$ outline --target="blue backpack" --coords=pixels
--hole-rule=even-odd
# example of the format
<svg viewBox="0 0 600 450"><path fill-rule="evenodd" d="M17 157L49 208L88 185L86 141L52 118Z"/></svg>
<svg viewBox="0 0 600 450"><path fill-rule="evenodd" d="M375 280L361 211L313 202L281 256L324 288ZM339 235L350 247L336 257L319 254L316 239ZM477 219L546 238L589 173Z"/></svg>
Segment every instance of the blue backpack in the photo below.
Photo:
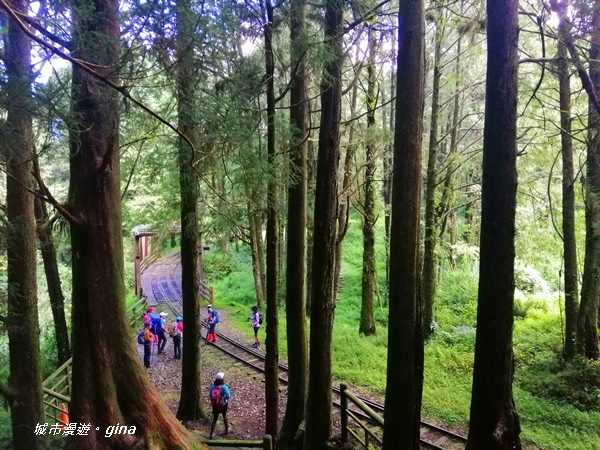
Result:
<svg viewBox="0 0 600 450"><path fill-rule="evenodd" d="M145 330L145 328L139 332L139 333L137 337L137 342L142 345L145 344L144 336Z"/></svg>
<svg viewBox="0 0 600 450"><path fill-rule="evenodd" d="M151 330L153 334L155 334L159 333L162 329L162 321L160 317L151 316Z"/></svg>
<svg viewBox="0 0 600 450"><path fill-rule="evenodd" d="M212 314L214 318L214 322L215 324L220 323L220 319L217 310L213 310L212 313Z"/></svg>

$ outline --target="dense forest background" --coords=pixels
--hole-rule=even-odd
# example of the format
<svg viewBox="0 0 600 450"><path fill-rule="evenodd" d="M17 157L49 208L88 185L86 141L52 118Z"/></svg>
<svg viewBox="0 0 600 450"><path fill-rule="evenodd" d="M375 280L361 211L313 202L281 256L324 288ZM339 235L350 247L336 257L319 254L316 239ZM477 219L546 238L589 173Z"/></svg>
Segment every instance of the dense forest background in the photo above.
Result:
<svg viewBox="0 0 600 450"><path fill-rule="evenodd" d="M0 273L1 349L0 391L7 400L2 441L17 448L43 448L48 443L38 437L16 438L19 425L40 422L40 381L73 356L73 415L80 422L107 423L139 420L147 402L159 401L127 340L132 339L124 308L135 301L132 229L139 225L158 233L152 245L157 254L172 246L170 230L181 224L184 309L189 349L200 339L198 278L214 286L216 298L243 330L246 307L256 304L266 312L267 362L267 432L280 436L280 448L289 448L301 422L306 419L305 449L319 449L329 437L331 412L317 403L331 396L331 377L374 389L387 397L385 442L404 442L404 448L419 448L411 439L419 412L450 425L469 430L469 448L524 448L585 449L600 447L600 376L598 330L600 315L600 165L600 6L593 0L562 1L325 1L182 0L37 2L0 0L1 59L0 88L2 151ZM165 407L140 441L145 448L187 448L190 437ZM182 402L177 417L185 422L205 416L198 398L200 350L184 358ZM287 357L297 390L291 390L284 422L277 418L276 365L279 355ZM108 346L94 346L91 334L116 327L126 330ZM123 444L116 435L108 444L98 437L70 443L71 448L107 448ZM95 389L113 392L101 406L84 397ZM123 377L108 362L131 361L132 369ZM487 365L502 376L485 387L483 370ZM491 412L474 425L486 400ZM211 243L212 253L201 255L202 243ZM106 310L116 311L116 319L102 317ZM396 392L389 380L403 380ZM485 390L501 393L490 401ZM29 355L24 369L18 355ZM105 407L115 414L99 418Z"/></svg>

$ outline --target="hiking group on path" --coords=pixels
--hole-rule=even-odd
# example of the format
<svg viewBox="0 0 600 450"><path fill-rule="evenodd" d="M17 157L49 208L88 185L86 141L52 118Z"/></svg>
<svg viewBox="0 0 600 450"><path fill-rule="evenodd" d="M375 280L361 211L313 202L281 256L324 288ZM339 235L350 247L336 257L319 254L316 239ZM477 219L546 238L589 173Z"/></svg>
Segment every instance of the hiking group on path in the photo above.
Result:
<svg viewBox="0 0 600 450"><path fill-rule="evenodd" d="M173 339L174 359L181 359L181 344L183 329L183 319L178 316L172 325L167 326L165 317L169 315L164 311L157 315L155 308L149 307L143 318L144 323L144 327L138 335L137 339L138 343L144 346L144 366L149 369L152 364L152 349L155 344L158 350L158 354L164 353L167 340L167 334Z"/></svg>
<svg viewBox="0 0 600 450"><path fill-rule="evenodd" d="M172 338L173 342L174 359L181 359L182 351L183 318L178 316L171 325L167 325L166 320L168 313L164 312L156 313L155 307L148 307L143 319L144 327L139 333L137 337L138 344L143 345L144 351L143 361L146 368L150 368L153 362L152 348L156 346L158 355L164 353L167 340L167 334ZM231 397L231 390L224 380L224 373L219 371L209 389L209 397L212 409L212 420L210 430L210 439L212 439L219 416L222 416L225 428L224 435L229 434L230 428L227 416L227 412ZM209 328L206 337L206 344L214 343L217 339L216 326L220 321L218 312L209 304L207 308L206 322ZM251 347L260 348L260 340L258 334L263 321L263 315L258 312L257 306L252 306L252 314L248 319L254 331L254 342Z"/></svg>
<svg viewBox="0 0 600 450"><path fill-rule="evenodd" d="M181 359L182 355L182 350L183 318L178 316L175 321L171 325L167 325L166 319L168 312L161 312L157 314L156 308L152 307L148 307L146 313L143 317L144 328L138 333L137 340L138 344L143 345L144 351L143 361L146 368L150 368L153 363L153 348L156 346L158 354L164 354L167 341L167 335L171 337L173 341L173 351L174 359ZM217 339L216 326L220 321L219 313L209 304L207 307L207 315L205 320L209 328L205 340L207 344L214 343ZM254 331L254 342L251 347L260 348L260 339L258 335L261 326L263 322L263 316L258 310L257 306L251 306L252 315L248 319Z"/></svg>

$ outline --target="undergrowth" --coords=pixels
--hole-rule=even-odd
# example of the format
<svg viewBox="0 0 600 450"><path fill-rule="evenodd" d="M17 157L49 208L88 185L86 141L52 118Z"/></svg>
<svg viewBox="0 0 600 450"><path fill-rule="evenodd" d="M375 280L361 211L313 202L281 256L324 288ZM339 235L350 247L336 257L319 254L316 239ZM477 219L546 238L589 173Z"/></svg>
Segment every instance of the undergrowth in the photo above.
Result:
<svg viewBox="0 0 600 450"><path fill-rule="evenodd" d="M581 361L566 363L560 357L562 347L561 318L555 311L556 299L526 291L539 282L528 268L525 278L522 273L519 282L524 291L518 291L515 309L514 342L515 368L514 398L517 410L521 416L522 438L526 447L553 450L579 450L600 449L600 364ZM468 426L476 329L478 266L473 260L464 259L457 268L442 267L437 288L436 307L437 330L426 343L422 415L466 431ZM369 388L384 395L386 383L387 344L387 311L382 288L375 306L377 336L364 337L358 334L361 298L362 238L358 220L354 219L346 236L339 294L335 312L333 347L333 376L335 380ZM228 309L231 322L252 339L252 331L246 319L255 300L250 256L247 248L238 253L206 255L205 260L206 275L215 288L218 307ZM280 354L285 357L285 309L282 300L280 314ZM378 247L379 283L385 285L385 254L381 243Z"/></svg>

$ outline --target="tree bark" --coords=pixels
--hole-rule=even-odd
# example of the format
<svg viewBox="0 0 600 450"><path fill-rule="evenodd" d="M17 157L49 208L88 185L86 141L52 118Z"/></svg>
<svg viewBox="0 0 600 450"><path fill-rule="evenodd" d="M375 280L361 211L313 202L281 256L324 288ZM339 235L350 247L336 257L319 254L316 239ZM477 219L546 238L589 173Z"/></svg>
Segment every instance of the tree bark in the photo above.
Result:
<svg viewBox="0 0 600 450"><path fill-rule="evenodd" d="M265 287L266 283L264 273L262 226L262 220L260 217L260 213L255 210L250 200L248 206L248 216L250 231L250 242L252 258L252 263L253 275L255 286L257 305L260 310L265 303Z"/></svg>
<svg viewBox="0 0 600 450"><path fill-rule="evenodd" d="M183 312L185 319L185 332L183 336L182 375L182 384L177 416L180 421L184 422L197 420L205 416L202 399L203 395L201 371L201 352L198 344L201 339L201 326L199 285L200 279L199 270L202 266L202 245L199 234L197 213L198 193L198 180L192 164L198 154L181 136L178 140L178 161L179 167L181 238L181 265ZM175 53L177 60L175 68L178 116L178 129L195 145L197 141L196 137L195 104L195 69L193 39L197 19L189 0L177 0L175 7L177 24Z"/></svg>
<svg viewBox="0 0 600 450"><path fill-rule="evenodd" d="M46 205L40 198L35 198L35 209L37 236L40 243L40 247L44 268L54 325L59 366L71 358L71 354L68 330L65 316L64 303L64 296L62 290L55 246L51 229L45 223L48 219L48 215Z"/></svg>
<svg viewBox="0 0 600 450"><path fill-rule="evenodd" d="M119 165L119 120L116 94L106 85L75 65L73 71L71 113L74 120L70 127L70 189L67 209L70 213L71 227L73 286L73 364L72 397L69 414L72 422L93 425L87 435L75 434L68 442L68 449L161 448L189 448L193 439L171 413L148 378L132 341L124 300L122 231ZM118 84L120 28L118 2L114 0L77 1L73 10L73 57L92 65L102 75ZM118 423L137 427L134 435L115 434L106 438L105 429Z"/></svg>
<svg viewBox="0 0 600 450"><path fill-rule="evenodd" d="M437 220L441 222L438 238L442 241L447 226L450 233L449 259L452 267L456 267L456 253L453 247L457 241L457 225L455 204L454 182L457 163L456 159L458 152L458 135L459 119L461 107L460 98L460 82L462 70L461 62L462 46L462 36L459 36L457 44L457 51L455 71L455 84L451 123L450 124L450 146L447 158L447 167L442 194L441 200L436 209ZM461 13L462 11L463 2L461 2Z"/></svg>
<svg viewBox="0 0 600 450"><path fill-rule="evenodd" d="M567 359L572 359L576 354L576 341L578 302L578 279L575 222L575 191L574 186L575 182L572 139L571 134L571 109L570 102L571 96L569 66L567 61L568 53L564 42L558 41L558 67L561 125L562 179L562 221L565 282L565 341L564 354ZM559 28L565 27L566 23L560 22Z"/></svg>
<svg viewBox="0 0 600 450"><path fill-rule="evenodd" d="M314 145L314 141L310 140L307 143L307 230L307 250L306 273L306 316L310 317L312 292L312 266L314 242L314 204L316 184L316 161ZM310 114L310 106L309 108L309 116Z"/></svg>
<svg viewBox="0 0 600 450"><path fill-rule="evenodd" d="M272 34L273 30L273 6L271 0L265 0L263 6L264 10L263 27L265 46L265 58L267 101L267 151L269 174L267 186L267 227L266 242L267 246L266 263L266 305L266 345L265 368L265 397L266 409L265 432L271 435L276 446L279 430L279 421L278 402L279 398L278 363L278 307L279 251L279 224L277 200L277 177L275 171L276 156L275 143L275 103L274 80L274 62Z"/></svg>
<svg viewBox="0 0 600 450"><path fill-rule="evenodd" d="M288 221L286 295L286 313L288 360L288 388L286 409L281 430L279 444L282 449L290 448L301 424L305 417L305 412L308 376L308 355L306 321L306 279L305 272L307 256L307 162L306 141L308 137L306 107L307 71L305 59L306 46L305 25L305 14L306 0L291 0L290 5L290 41L291 67L298 67L292 74L290 96L291 151L289 164L290 178L288 189Z"/></svg>
<svg viewBox="0 0 600 450"><path fill-rule="evenodd" d="M518 0L487 0L487 35L488 45L482 185L482 204L480 250L480 265L475 356L468 442L466 448L470 450L521 449L519 416L515 409L512 393L513 374L514 370L512 343L514 293L515 223L517 180L516 165L516 136L518 72Z"/></svg>
<svg viewBox="0 0 600 450"><path fill-rule="evenodd" d="M383 450L408 449L420 450L420 415L422 396L424 354L419 292L419 273L421 166L424 98L424 47L425 31L424 0L416 0L412 2L401 2L398 14L399 25L398 37L397 84L392 203L392 218L390 234L389 318L388 337L387 382L385 401L386 409L383 443Z"/></svg>
<svg viewBox="0 0 600 450"><path fill-rule="evenodd" d="M341 269L343 245L343 241L349 225L350 199L355 196L356 188L352 186L354 173L355 169L354 162L357 146L355 142L356 121L352 121L349 126L348 139L348 144L345 152L343 174L341 194L339 196L339 200L337 234L335 253L333 292L336 298L339 290L339 284ZM350 116L355 118L358 93L358 84L356 81L352 88L350 104ZM363 65L359 63L356 68L357 72L354 77L358 77ZM356 51L356 62L360 57L361 49L357 46Z"/></svg>
<svg viewBox="0 0 600 450"><path fill-rule="evenodd" d="M429 141L429 148L425 195L425 219L422 285L423 317L423 333L426 338L433 332L433 322L435 318L435 306L434 308L436 285L436 259L435 255L436 237L435 202L435 194L437 182L437 174L436 165L438 157L438 128L441 68L441 59L443 28L441 21L442 15L438 9L435 24L435 41L431 114Z"/></svg>
<svg viewBox="0 0 600 450"><path fill-rule="evenodd" d="M339 135L341 115L342 65L344 56L343 43L343 16L344 4L343 0L327 0L325 8L325 41L329 57L324 64L321 85L321 115L317 167L317 176L314 215L314 248L319 250L313 254L311 318L310 333L310 361L304 450L325 450L331 431L332 388L331 384L332 338L335 298L333 290L336 238L336 221L338 210L337 172L339 163Z"/></svg>
<svg viewBox="0 0 600 450"><path fill-rule="evenodd" d="M34 199L30 191L33 187L32 167L33 147L32 120L32 90L31 45L30 40L16 22L10 18L5 58L7 81L5 91L7 106L6 126L9 140L5 144L4 156L6 165L6 208L7 224L6 229L7 259L7 309L6 328L8 333L10 370L9 387L12 391L8 401L11 413L12 444L14 449L40 449L46 447L45 437L35 434L36 424L44 422L38 316L37 295ZM29 0L12 0L11 7L22 14L28 14Z"/></svg>
<svg viewBox="0 0 600 450"><path fill-rule="evenodd" d="M389 283L390 249L391 204L392 198L393 157L394 150L393 143L386 145L383 162L383 188L384 214L386 261L386 283ZM397 36L393 31L392 36L391 56L392 66L390 77L390 98L393 99L396 94L396 74L395 70L396 68L394 63L396 59L396 44ZM390 117L389 122L390 128L390 132L393 136L395 132L395 101L391 101L389 106L390 110ZM387 300L389 293L386 297L386 306Z"/></svg>
<svg viewBox="0 0 600 450"><path fill-rule="evenodd" d="M600 355L598 344L598 313L600 298L600 115L590 98L588 112L588 130L585 193L586 242L581 297L577 328L577 349L580 355L590 359L598 359ZM589 77L593 88L595 92L600 92L600 8L596 7L593 11L591 26L591 40Z"/></svg>
<svg viewBox="0 0 600 450"><path fill-rule="evenodd" d="M378 45L373 24L368 24L368 53L367 70L368 74L366 104L367 102L367 144L365 150L365 156L366 162L365 166L364 193L363 224L362 228L363 234L362 294L361 314L359 332L365 335L376 335L376 325L374 317L374 299L376 267L375 260L375 225L376 221L375 210L375 184L376 162L375 158L376 150L373 136L369 134L375 126L375 112L377 105L377 99L375 90L377 81L376 68L376 54Z"/></svg>

